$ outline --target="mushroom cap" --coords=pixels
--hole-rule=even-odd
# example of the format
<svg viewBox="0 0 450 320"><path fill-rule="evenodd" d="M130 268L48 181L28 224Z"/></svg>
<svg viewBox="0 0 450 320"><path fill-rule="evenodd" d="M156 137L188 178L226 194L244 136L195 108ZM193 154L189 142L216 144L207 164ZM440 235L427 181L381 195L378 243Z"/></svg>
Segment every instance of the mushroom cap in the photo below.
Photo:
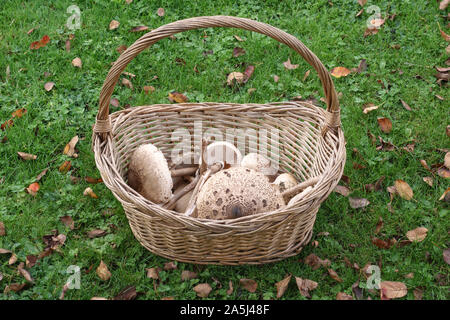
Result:
<svg viewBox="0 0 450 320"><path fill-rule="evenodd" d="M276 169L272 168L272 164L270 160L262 155L257 153L249 153L245 156L244 156L241 162L241 166L247 168L255 170L262 173L266 175L272 175L276 173Z"/></svg>
<svg viewBox="0 0 450 320"><path fill-rule="evenodd" d="M197 217L219 220L226 219L231 219L263 212L267 212L279 209L285 205L282 195L278 191L276 186L272 185L264 174L248 168L240 167L231 167L231 168L220 171L207 180L198 195L197 202Z"/></svg>
<svg viewBox="0 0 450 320"><path fill-rule="evenodd" d="M273 183L279 187L279 191L282 192L293 187L297 185L298 183L294 176L288 173L282 173L277 177Z"/></svg>
<svg viewBox="0 0 450 320"><path fill-rule="evenodd" d="M223 141L217 141L212 143L207 146L206 151L205 160L207 165L210 166L218 162L222 162L228 164L232 166L236 166L240 165L242 159L242 155L238 148L229 142Z"/></svg>
<svg viewBox="0 0 450 320"><path fill-rule="evenodd" d="M138 147L133 153L130 158L128 177L129 185L144 197L149 200L155 203L162 203L168 201L172 195L173 182L167 161L161 151L155 146L151 144L146 144Z"/></svg>

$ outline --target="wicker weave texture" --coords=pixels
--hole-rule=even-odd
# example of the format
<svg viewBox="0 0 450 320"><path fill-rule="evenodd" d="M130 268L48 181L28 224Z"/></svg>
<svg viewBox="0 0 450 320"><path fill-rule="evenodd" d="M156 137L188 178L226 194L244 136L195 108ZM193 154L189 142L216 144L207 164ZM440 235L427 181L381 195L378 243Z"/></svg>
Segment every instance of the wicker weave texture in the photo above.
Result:
<svg viewBox="0 0 450 320"><path fill-rule="evenodd" d="M338 99L330 75L319 59L297 39L276 28L247 19L231 17L215 16L194 18L178 21L158 28L140 38L121 55L109 72L100 95L100 106L93 136L93 148L96 164L106 185L122 204L134 235L142 245L155 254L178 261L202 264L258 264L276 261L299 253L302 247L310 240L315 219L320 206L337 184L343 172L346 154L344 136L340 126ZM140 52L157 41L181 31L212 26L236 27L263 33L289 46L302 55L317 71L322 82L328 106L326 110L305 102L287 102L259 104L205 103L159 104L129 108L109 115L109 101L118 78L128 63ZM171 133L181 128L188 131L195 139L195 123L200 123L205 128L214 128L225 135L227 129L254 129L254 133L266 128L268 132L278 131L279 135L277 141L271 141L270 145L276 147L262 150L263 146L246 146L245 152L267 152L268 157L278 162L281 171L292 173L300 182L316 177L318 181L304 192L303 196L291 205L272 212L258 214L230 220L218 220L198 219L165 209L145 199L129 186L126 181L129 156L140 144L151 143L158 147L169 160L174 144Z"/></svg>

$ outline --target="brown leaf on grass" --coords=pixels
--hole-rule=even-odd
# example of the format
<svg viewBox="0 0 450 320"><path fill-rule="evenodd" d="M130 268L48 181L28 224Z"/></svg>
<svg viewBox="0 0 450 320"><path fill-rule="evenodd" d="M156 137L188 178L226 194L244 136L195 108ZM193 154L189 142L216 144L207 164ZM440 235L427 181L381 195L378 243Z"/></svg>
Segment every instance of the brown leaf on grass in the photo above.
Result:
<svg viewBox="0 0 450 320"><path fill-rule="evenodd" d="M188 101L188 99L184 94L174 91L170 93L169 92L168 98L170 101L171 102L180 103L184 103Z"/></svg>
<svg viewBox="0 0 450 320"><path fill-rule="evenodd" d="M449 4L450 2L450 0L443 0L440 2L439 9L441 10L445 10Z"/></svg>
<svg viewBox="0 0 450 320"><path fill-rule="evenodd" d="M307 70L304 75L302 81L305 82L305 81L308 77L310 73L310 70Z"/></svg>
<svg viewBox="0 0 450 320"><path fill-rule="evenodd" d="M73 62L71 62L74 67L82 68L82 62L80 58L78 57L75 58L71 61Z"/></svg>
<svg viewBox="0 0 450 320"><path fill-rule="evenodd" d="M350 74L351 71L348 69L344 67L336 67L331 70L331 75L337 78L344 77L345 77Z"/></svg>
<svg viewBox="0 0 450 320"><path fill-rule="evenodd" d="M331 278L338 282L343 282L343 281L334 270L329 268L328 271L329 274Z"/></svg>
<svg viewBox="0 0 450 320"><path fill-rule="evenodd" d="M140 32L145 31L149 29L147 26L137 26L133 28L129 31L132 32Z"/></svg>
<svg viewBox="0 0 450 320"><path fill-rule="evenodd" d="M113 300L134 300L137 296L136 287L131 285L126 287L120 292L120 293L113 298Z"/></svg>
<svg viewBox="0 0 450 320"><path fill-rule="evenodd" d="M446 34L443 30L440 30L441 35L444 40L448 42L450 41L450 36Z"/></svg>
<svg viewBox="0 0 450 320"><path fill-rule="evenodd" d="M413 191L407 182L404 181L400 179L399 179L394 182L394 184L395 188L400 197L406 200L411 200L413 197Z"/></svg>
<svg viewBox="0 0 450 320"><path fill-rule="evenodd" d="M84 196L88 196L92 198L97 199L98 197L94 192L92 189L92 188L89 187L85 189L83 193Z"/></svg>
<svg viewBox="0 0 450 320"><path fill-rule="evenodd" d="M227 295L231 295L232 294L234 289L233 288L233 284L231 280L229 282L229 287L227 291L226 290Z"/></svg>
<svg viewBox="0 0 450 320"><path fill-rule="evenodd" d="M353 300L353 297L352 296L342 292L338 292L336 296L336 300Z"/></svg>
<svg viewBox="0 0 450 320"><path fill-rule="evenodd" d="M249 65L249 67L248 65L244 72L244 76L243 83L249 82L247 81L250 79L254 72L255 67L253 65Z"/></svg>
<svg viewBox="0 0 450 320"><path fill-rule="evenodd" d="M381 249L388 249L392 247L396 242L396 240L394 239L390 239L387 241L380 239L376 237L373 237L372 239L372 243L376 246Z"/></svg>
<svg viewBox="0 0 450 320"><path fill-rule="evenodd" d="M96 270L96 272L98 276L101 280L105 281L109 280L112 274L111 273L108 269L107 265L101 260L100 264L99 265Z"/></svg>
<svg viewBox="0 0 450 320"><path fill-rule="evenodd" d="M12 114L12 118L16 118L14 117L20 118L27 113L27 109L23 108L18 108L20 109L16 109Z"/></svg>
<svg viewBox="0 0 450 320"><path fill-rule="evenodd" d="M146 269L147 271L147 277L155 280L159 280L160 279L159 276L159 269L161 268L148 268Z"/></svg>
<svg viewBox="0 0 450 320"><path fill-rule="evenodd" d="M277 297L278 299L282 297L287 289L292 276L293 275L288 275L287 277L280 281L275 284L277 291Z"/></svg>
<svg viewBox="0 0 450 320"><path fill-rule="evenodd" d="M11 265L17 262L18 259L15 253L12 253L12 254L8 262L9 265Z"/></svg>
<svg viewBox="0 0 450 320"><path fill-rule="evenodd" d="M33 160L37 159L37 156L32 154L21 152L17 152L18 156L22 159L25 160Z"/></svg>
<svg viewBox="0 0 450 320"><path fill-rule="evenodd" d="M28 282L33 283L34 281L29 272L25 269L24 268L24 264L25 263L21 262L18 267L18 270L19 272Z"/></svg>
<svg viewBox="0 0 450 320"><path fill-rule="evenodd" d="M450 168L450 152L447 152L444 158L444 164L449 170Z"/></svg>
<svg viewBox="0 0 450 320"><path fill-rule="evenodd" d="M314 270L315 270L322 266L324 267L328 267L332 264L331 263L328 259L325 259L323 260L316 255L312 253L311 254L307 256L304 260L304 263L310 266Z"/></svg>
<svg viewBox="0 0 450 320"><path fill-rule="evenodd" d="M74 229L74 222L71 216L66 216L68 215L60 217L60 220L64 225L68 227L72 230Z"/></svg>
<svg viewBox="0 0 450 320"><path fill-rule="evenodd" d="M8 120L7 120L3 123L2 123L0 127L3 132L6 129L11 127L12 125L13 127L13 121L14 120L10 119Z"/></svg>
<svg viewBox="0 0 450 320"><path fill-rule="evenodd" d="M299 67L299 64L294 65L294 64L291 63L290 58L288 58L288 60L284 62L283 63L284 67L289 70L291 70L295 69Z"/></svg>
<svg viewBox="0 0 450 320"><path fill-rule="evenodd" d="M143 89L144 93L147 94L154 92L156 89L152 86L144 86Z"/></svg>
<svg viewBox="0 0 450 320"><path fill-rule="evenodd" d="M198 276L196 272L185 270L183 270L181 274L181 279L182 281L194 279Z"/></svg>
<svg viewBox="0 0 450 320"><path fill-rule="evenodd" d="M236 35L234 35L234 37L237 41L242 42L244 41L242 38Z"/></svg>
<svg viewBox="0 0 450 320"><path fill-rule="evenodd" d="M84 178L85 182L86 182L90 184L96 184L101 183L103 182L102 178L93 178L89 176L87 176Z"/></svg>
<svg viewBox="0 0 450 320"><path fill-rule="evenodd" d="M405 284L401 282L387 281L383 281L379 283L380 289L380 295L382 300L386 300L404 297L407 293L407 288Z"/></svg>
<svg viewBox="0 0 450 320"><path fill-rule="evenodd" d="M233 50L232 56L234 57L238 57L246 54L246 52L243 48L237 47L236 46Z"/></svg>
<svg viewBox="0 0 450 320"><path fill-rule="evenodd" d="M443 258L445 262L449 265L450 265L450 248L449 248L443 251Z"/></svg>
<svg viewBox="0 0 450 320"><path fill-rule="evenodd" d="M31 184L26 188L27 193L28 193L33 196L36 196L38 191L39 191L40 187L39 183L35 182Z"/></svg>
<svg viewBox="0 0 450 320"><path fill-rule="evenodd" d="M32 28L27 31L27 35L29 35L37 28L35 27Z"/></svg>
<svg viewBox="0 0 450 320"><path fill-rule="evenodd" d="M279 76L275 75L273 77L275 83L278 83L279 79Z"/></svg>
<svg viewBox="0 0 450 320"><path fill-rule="evenodd" d="M99 229L95 229L88 232L87 233L88 238L93 239L93 238L97 238L105 236L107 233L107 231Z"/></svg>
<svg viewBox="0 0 450 320"><path fill-rule="evenodd" d="M438 167L437 173L440 177L448 179L449 177L450 179L450 170L444 167L440 167L439 169Z"/></svg>
<svg viewBox="0 0 450 320"><path fill-rule="evenodd" d="M419 288L415 288L413 291L414 299L417 300L422 300L423 294L423 289Z"/></svg>
<svg viewBox="0 0 450 320"><path fill-rule="evenodd" d="M120 22L115 20L112 20L109 25L109 30L114 30L118 28L120 24Z"/></svg>
<svg viewBox="0 0 450 320"><path fill-rule="evenodd" d="M118 99L116 98L111 98L110 103L111 105L115 107L119 107L120 105L120 103Z"/></svg>
<svg viewBox="0 0 450 320"><path fill-rule="evenodd" d="M79 137L76 135L67 143L63 151L63 155L64 154L71 157L77 157L77 155L75 152L75 147L79 140Z"/></svg>
<svg viewBox="0 0 450 320"><path fill-rule="evenodd" d="M351 72L356 73L360 73L367 70L367 64L366 59L362 59L359 64L357 68L353 68L352 67Z"/></svg>
<svg viewBox="0 0 450 320"><path fill-rule="evenodd" d="M375 234L378 234L383 226L384 224L382 217L380 216L376 225Z"/></svg>
<svg viewBox="0 0 450 320"><path fill-rule="evenodd" d="M358 0L358 4L361 4L359 5L364 6L367 2L367 0Z"/></svg>
<svg viewBox="0 0 450 320"><path fill-rule="evenodd" d="M127 78L122 78L121 82L122 84L123 85L130 89L133 89L133 86L130 80L126 79Z"/></svg>
<svg viewBox="0 0 450 320"><path fill-rule="evenodd" d="M441 201L450 202L450 187L446 189L439 199L439 201Z"/></svg>
<svg viewBox="0 0 450 320"><path fill-rule="evenodd" d="M366 28L366 29L363 35L364 38L370 35L378 34L379 30L378 28Z"/></svg>
<svg viewBox="0 0 450 320"><path fill-rule="evenodd" d="M0 223L0 236L4 236L6 235L5 226L3 222L1 220Z"/></svg>
<svg viewBox="0 0 450 320"><path fill-rule="evenodd" d="M244 82L244 78L245 78L244 74L240 72L231 72L227 77L227 85L231 86L235 84L240 84Z"/></svg>
<svg viewBox="0 0 450 320"><path fill-rule="evenodd" d="M256 290L258 286L256 282L257 281L255 281L251 279L240 279L240 284L243 288L252 293L254 293Z"/></svg>
<svg viewBox="0 0 450 320"><path fill-rule="evenodd" d="M431 188L433 185L433 178L428 176L427 177L423 177L423 181L429 185Z"/></svg>
<svg viewBox="0 0 450 320"><path fill-rule="evenodd" d="M409 111L412 111L411 107L403 100L401 98L400 101L404 108Z"/></svg>
<svg viewBox="0 0 450 320"><path fill-rule="evenodd" d="M364 9L362 9L356 13L355 17L359 17L364 11Z"/></svg>
<svg viewBox="0 0 450 320"><path fill-rule="evenodd" d="M370 203L367 199L363 198L353 198L349 197L349 203L351 208L356 209L365 207L369 205Z"/></svg>
<svg viewBox="0 0 450 320"><path fill-rule="evenodd" d="M71 48L71 41L67 39L65 42L65 50L68 52L70 52Z"/></svg>
<svg viewBox="0 0 450 320"><path fill-rule="evenodd" d="M378 118L377 121L381 130L385 133L387 133L391 132L392 128L392 123L390 119L384 117L382 118Z"/></svg>
<svg viewBox="0 0 450 320"><path fill-rule="evenodd" d="M26 267L28 268L32 268L36 263L38 259L38 257L34 255L27 255L26 258Z"/></svg>
<svg viewBox="0 0 450 320"><path fill-rule="evenodd" d="M59 168L59 172L63 173L64 174L68 172L70 170L71 166L71 162L69 161L64 161L64 162Z"/></svg>
<svg viewBox="0 0 450 320"><path fill-rule="evenodd" d="M6 294L10 292L10 291L17 292L21 291L26 285L26 284L13 283L6 286L4 290L4 294Z"/></svg>
<svg viewBox="0 0 450 320"><path fill-rule="evenodd" d="M157 15L161 17L165 15L165 11L164 8L158 8L157 13Z"/></svg>
<svg viewBox="0 0 450 320"><path fill-rule="evenodd" d="M363 106L364 107L363 112L364 114L368 114L370 112L379 108L379 106L377 106L372 103L368 103Z"/></svg>
<svg viewBox="0 0 450 320"><path fill-rule="evenodd" d="M39 41L35 41L31 43L30 48L31 49L37 50L38 49L45 46L49 43L50 39L48 35L44 35Z"/></svg>
<svg viewBox="0 0 450 320"><path fill-rule="evenodd" d="M419 242L423 241L426 237L427 235L428 229L424 227L418 227L418 228L411 230L406 233L406 237L409 238L407 239L413 242Z"/></svg>
<svg viewBox="0 0 450 320"><path fill-rule="evenodd" d="M177 265L172 261L170 262L168 262L164 264L164 270L168 271L169 270L175 270L177 269Z"/></svg>
<svg viewBox="0 0 450 320"><path fill-rule="evenodd" d="M133 0L126 0L124 1L128 4L131 4ZM92 300L92 299L91 298L91 300ZM105 298L105 300L106 300L106 299Z"/></svg>
<svg viewBox="0 0 450 320"><path fill-rule="evenodd" d="M44 84L44 89L47 91L51 91L53 88L55 84L54 82L48 82Z"/></svg>
<svg viewBox="0 0 450 320"><path fill-rule="evenodd" d="M120 54L122 54L128 47L125 45L120 45L120 46L116 48L116 51Z"/></svg>
<svg viewBox="0 0 450 320"><path fill-rule="evenodd" d="M349 196L350 193L350 189L347 187L341 185L337 185L334 189L333 191L340 194L345 197Z"/></svg>
<svg viewBox="0 0 450 320"><path fill-rule="evenodd" d="M6 249L0 248L0 254L6 254L13 253L11 251Z"/></svg>
<svg viewBox="0 0 450 320"><path fill-rule="evenodd" d="M47 168L43 170L35 179L36 182L40 181L45 174L46 174L49 169L50 168Z"/></svg>
<svg viewBox="0 0 450 320"><path fill-rule="evenodd" d="M317 288L318 284L317 282L307 279L303 279L299 277L295 277L296 283L298 288L301 295L307 298L311 298L310 294L310 290L311 291Z"/></svg>
<svg viewBox="0 0 450 320"><path fill-rule="evenodd" d="M208 296L212 290L211 286L207 283L202 283L197 285L192 289L197 293L198 298L199 297L204 298L208 297Z"/></svg>

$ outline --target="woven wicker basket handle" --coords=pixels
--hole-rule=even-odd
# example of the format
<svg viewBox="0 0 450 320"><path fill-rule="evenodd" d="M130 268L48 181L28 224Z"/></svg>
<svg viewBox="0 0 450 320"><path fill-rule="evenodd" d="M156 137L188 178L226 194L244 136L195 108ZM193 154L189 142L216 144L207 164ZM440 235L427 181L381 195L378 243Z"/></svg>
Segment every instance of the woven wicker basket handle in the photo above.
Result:
<svg viewBox="0 0 450 320"><path fill-rule="evenodd" d="M248 19L228 16L203 16L178 21L164 25L144 35L126 50L119 57L110 70L107 76L100 93L99 110L94 128L94 132L98 133L104 138L111 129L109 118L109 109L110 99L118 79L129 62L133 59L141 52L159 40L180 32L199 28L220 27L228 27L239 28L260 33L268 36L280 42L285 44L300 54L317 72L323 87L326 99L327 109L325 127L325 131L329 128L337 128L340 124L340 115L339 103L332 79L328 71L315 54L310 51L303 43L293 36L279 29L263 23Z"/></svg>

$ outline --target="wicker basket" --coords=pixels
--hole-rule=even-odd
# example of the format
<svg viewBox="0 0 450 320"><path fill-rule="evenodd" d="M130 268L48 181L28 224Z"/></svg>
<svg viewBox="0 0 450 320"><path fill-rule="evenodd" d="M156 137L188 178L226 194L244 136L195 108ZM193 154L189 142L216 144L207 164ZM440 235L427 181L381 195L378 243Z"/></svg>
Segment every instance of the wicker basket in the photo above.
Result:
<svg viewBox="0 0 450 320"><path fill-rule="evenodd" d="M94 128L92 141L96 164L106 185L122 204L132 230L139 242L150 251L166 258L188 263L233 265L244 264L261 264L280 260L298 254L311 238L313 227L320 204L326 199L338 182L343 172L346 157L344 136L340 126L340 111L337 95L329 72L315 55L299 40L283 31L266 24L247 19L227 16L208 16L186 19L164 25L142 36L119 57L107 75L100 94L99 110ZM130 108L109 114L110 99L119 77L129 62L141 52L159 40L183 31L209 27L227 27L240 28L264 34L294 49L317 71L324 90L327 106L326 110L305 102L287 102L260 104L208 103L159 104ZM174 130L183 127L193 134L195 121L203 121L203 127L215 128L223 132L228 128L279 130L279 166L282 171L291 173L300 181L309 181L313 178L314 184L303 192L303 196L291 205L276 211L248 216L230 220L214 220L198 219L165 209L145 199L128 185L126 179L129 156L140 144L151 143L157 146L169 160L173 144L171 137ZM246 152L259 152L254 148L246 146ZM277 155L268 151L269 158Z"/></svg>

